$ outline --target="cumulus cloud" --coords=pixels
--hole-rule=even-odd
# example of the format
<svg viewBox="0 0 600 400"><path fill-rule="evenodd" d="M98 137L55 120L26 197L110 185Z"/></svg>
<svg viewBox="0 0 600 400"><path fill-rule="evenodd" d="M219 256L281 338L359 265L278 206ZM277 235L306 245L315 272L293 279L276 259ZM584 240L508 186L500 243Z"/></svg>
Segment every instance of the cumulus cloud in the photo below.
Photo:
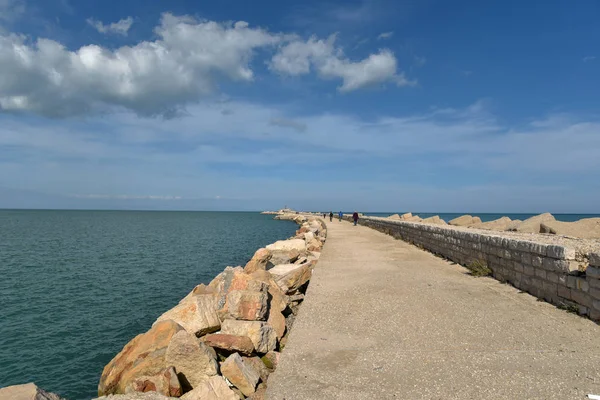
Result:
<svg viewBox="0 0 600 400"><path fill-rule="evenodd" d="M99 21L92 18L87 19L86 22L93 27L99 32L104 34L111 33L126 36L133 23L133 17L129 17L125 19L122 19L117 22L106 25Z"/></svg>
<svg viewBox="0 0 600 400"><path fill-rule="evenodd" d="M391 32L386 32L382 33L378 36L378 40L388 39L392 37L393 36L393 32L389 31Z"/></svg>
<svg viewBox="0 0 600 400"><path fill-rule="evenodd" d="M335 46L336 35L331 35L328 39L324 40L312 37L306 41L295 40L283 46L273 57L270 64L270 69L285 75L295 76L307 74L313 69L322 77L327 79L342 78L342 84L339 88L341 92L346 92L391 81L399 86L404 86L414 84L402 74L397 72L397 61L394 55L390 50L384 49L359 61L352 61L345 57L342 49Z"/></svg>
<svg viewBox="0 0 600 400"><path fill-rule="evenodd" d="M192 18L163 14L160 25L154 29L158 39L151 42L145 41L133 46L126 46L113 50L94 45L84 46L75 51L70 51L58 42L47 39L38 39L32 43L26 36L11 34L0 37L0 111L8 112L27 111L54 117L70 116L115 107L122 107L143 115L172 115L188 103L212 92L219 77L236 81L252 81L254 76L249 64L255 49L279 43L284 37L258 28L250 28L247 23L223 24L210 21L197 21Z"/></svg>

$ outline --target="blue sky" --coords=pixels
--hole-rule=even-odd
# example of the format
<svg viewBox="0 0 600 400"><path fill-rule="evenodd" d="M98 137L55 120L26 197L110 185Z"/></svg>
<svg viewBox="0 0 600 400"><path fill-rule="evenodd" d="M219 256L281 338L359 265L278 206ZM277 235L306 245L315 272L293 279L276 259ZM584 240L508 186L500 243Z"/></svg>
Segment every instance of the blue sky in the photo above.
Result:
<svg viewBox="0 0 600 400"><path fill-rule="evenodd" d="M142 1L0 0L0 207L249 210L280 208L285 205L303 209L356 209L370 211L509 212L600 212L600 26L600 3L594 0L566 1L391 1L378 0L327 2L235 1L205 2L174 0L167 2Z"/></svg>

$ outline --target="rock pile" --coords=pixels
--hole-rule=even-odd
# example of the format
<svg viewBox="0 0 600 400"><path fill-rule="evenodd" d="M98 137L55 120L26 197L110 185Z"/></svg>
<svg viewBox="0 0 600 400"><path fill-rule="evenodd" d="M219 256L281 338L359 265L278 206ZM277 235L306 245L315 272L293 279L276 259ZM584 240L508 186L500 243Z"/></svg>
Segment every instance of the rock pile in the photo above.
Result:
<svg viewBox="0 0 600 400"><path fill-rule="evenodd" d="M283 213L275 218L292 220L301 225L293 238L271 244L257 251L244 267L228 267L207 285L198 285L177 305L160 316L149 331L134 338L104 368L98 388L99 396L123 394L122 400L141 398L138 392L154 392L159 395L189 400L222 399L262 399L266 390L267 378L277 365L279 353L284 347L301 304L314 267L326 238L327 230L323 221L317 218Z"/></svg>
<svg viewBox="0 0 600 400"><path fill-rule="evenodd" d="M463 215L448 222L449 225L478 229L498 231L508 231L524 233L537 233L558 235L586 239L600 239L600 218L586 218L573 222L567 222L557 221L553 215L549 213L545 213L523 220L512 220L508 217L504 216L498 219L492 221L484 222L477 216ZM392 220L414 222L421 222L442 225L446 225L446 222L438 216L422 219L418 216L413 216L410 212L402 215L395 214L386 218Z"/></svg>

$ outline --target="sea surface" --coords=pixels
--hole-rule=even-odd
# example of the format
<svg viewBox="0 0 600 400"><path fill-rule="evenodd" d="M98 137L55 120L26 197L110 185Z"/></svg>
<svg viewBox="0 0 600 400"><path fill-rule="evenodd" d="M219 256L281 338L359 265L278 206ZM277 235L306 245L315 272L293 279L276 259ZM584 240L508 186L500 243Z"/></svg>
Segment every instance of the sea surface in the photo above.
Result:
<svg viewBox="0 0 600 400"><path fill-rule="evenodd" d="M88 399L96 397L97 385L103 368L131 338L149 329L160 314L174 306L197 284L209 282L228 265L243 265L258 248L293 235L297 225L289 221L274 221L271 216L257 213L219 212L71 211L0 210L0 387L34 381L39 387L73 400Z"/></svg>
<svg viewBox="0 0 600 400"><path fill-rule="evenodd" d="M413 212L413 215L417 215L422 218L426 218L437 215L442 219L443 219L447 222L460 216L467 214L480 217L483 222L491 221L506 216L513 220L517 219L524 220L539 214L511 213L498 214L494 213L467 213L469 212L461 213L425 213ZM567 222L573 222L585 218L600 218L600 214L552 214L557 220ZM394 214L401 215L406 212L379 212L371 213L367 212L365 215L370 216L387 217Z"/></svg>

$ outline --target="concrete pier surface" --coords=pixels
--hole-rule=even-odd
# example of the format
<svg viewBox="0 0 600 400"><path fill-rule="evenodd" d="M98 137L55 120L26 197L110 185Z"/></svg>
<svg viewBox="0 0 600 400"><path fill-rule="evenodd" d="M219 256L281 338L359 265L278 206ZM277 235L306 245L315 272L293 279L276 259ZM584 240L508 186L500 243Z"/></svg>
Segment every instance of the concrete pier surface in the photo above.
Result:
<svg viewBox="0 0 600 400"><path fill-rule="evenodd" d="M476 278L468 275L466 269L375 230L335 220L328 223L328 239L313 275L307 295L275 373L269 378L267 396L269 400L343 399L585 399L587 394L600 395L600 326L591 321L559 309L492 278Z"/></svg>

